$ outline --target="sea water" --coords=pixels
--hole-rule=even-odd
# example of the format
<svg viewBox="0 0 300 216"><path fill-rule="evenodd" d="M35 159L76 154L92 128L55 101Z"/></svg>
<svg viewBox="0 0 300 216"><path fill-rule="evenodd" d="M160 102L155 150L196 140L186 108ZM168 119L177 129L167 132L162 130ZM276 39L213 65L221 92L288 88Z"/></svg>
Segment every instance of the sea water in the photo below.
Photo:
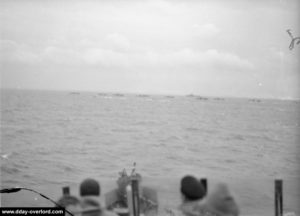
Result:
<svg viewBox="0 0 300 216"><path fill-rule="evenodd" d="M204 177L208 179L208 189L213 188L216 183L221 182L227 183L241 210L241 215L274 215L274 180L278 178L283 179L284 203L284 211L300 214L300 171L300 145L300 101L205 98L181 96L170 97L157 95L105 94L94 92L71 92L14 90L1 90L1 188L20 186L31 188L43 193L54 199L58 199L64 186L70 186L72 194L78 194L78 186L84 178L91 177L100 181L102 195L115 187L119 172L126 168L129 173L135 161L137 165L136 169L143 177L143 184L154 187L158 192L160 214L164 214L166 208L175 208L180 202L179 184L182 177L188 173L200 178ZM21 192L13 194L1 194L1 206L52 206L50 202L29 192Z"/></svg>

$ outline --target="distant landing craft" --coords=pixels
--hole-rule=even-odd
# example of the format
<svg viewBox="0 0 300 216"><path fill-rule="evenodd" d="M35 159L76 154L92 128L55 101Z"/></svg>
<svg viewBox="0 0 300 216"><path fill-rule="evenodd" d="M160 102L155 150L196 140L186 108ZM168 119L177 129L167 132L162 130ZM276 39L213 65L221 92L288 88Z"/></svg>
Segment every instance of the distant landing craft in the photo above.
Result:
<svg viewBox="0 0 300 216"><path fill-rule="evenodd" d="M289 48L291 51L294 47L295 41L297 45L298 44L300 43L300 37L296 37L294 38L292 34L290 29L288 29L287 32L291 38L292 40L290 44Z"/></svg>

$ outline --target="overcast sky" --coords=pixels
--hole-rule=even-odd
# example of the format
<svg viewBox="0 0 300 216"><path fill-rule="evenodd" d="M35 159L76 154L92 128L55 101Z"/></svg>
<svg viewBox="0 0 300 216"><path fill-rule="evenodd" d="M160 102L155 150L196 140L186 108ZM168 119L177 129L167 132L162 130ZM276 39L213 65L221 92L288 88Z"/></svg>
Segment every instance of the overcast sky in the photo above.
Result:
<svg viewBox="0 0 300 216"><path fill-rule="evenodd" d="M286 30L291 29L294 36L300 36L299 19L300 0L256 0L248 1L226 0L206 0L200 1L168 0L86 1L48 0L8 1L2 0L0 4L1 40L1 88L76 90L162 94L196 94L210 96L256 97L279 98L300 98L300 45L295 45L294 50L289 50L290 38Z"/></svg>

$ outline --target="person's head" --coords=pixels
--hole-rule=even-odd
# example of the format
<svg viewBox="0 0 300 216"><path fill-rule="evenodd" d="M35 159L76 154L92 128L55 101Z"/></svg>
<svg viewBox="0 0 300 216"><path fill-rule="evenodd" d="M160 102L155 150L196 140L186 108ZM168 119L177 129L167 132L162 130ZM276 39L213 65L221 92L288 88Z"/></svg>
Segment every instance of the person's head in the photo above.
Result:
<svg viewBox="0 0 300 216"><path fill-rule="evenodd" d="M226 216L238 216L239 214L239 210L237 204L236 204L234 199L230 193L228 189L227 185L223 184L218 184L211 193L207 196L206 205L209 210L217 215Z"/></svg>
<svg viewBox="0 0 300 216"><path fill-rule="evenodd" d="M184 201L193 201L202 199L205 195L206 193L204 188L200 181L198 181L195 177L188 175L181 179L181 186L180 190L182 195L183 195Z"/></svg>
<svg viewBox="0 0 300 216"><path fill-rule="evenodd" d="M100 187L99 183L96 180L89 178L87 179L85 179L80 185L80 195L83 196L100 196Z"/></svg>

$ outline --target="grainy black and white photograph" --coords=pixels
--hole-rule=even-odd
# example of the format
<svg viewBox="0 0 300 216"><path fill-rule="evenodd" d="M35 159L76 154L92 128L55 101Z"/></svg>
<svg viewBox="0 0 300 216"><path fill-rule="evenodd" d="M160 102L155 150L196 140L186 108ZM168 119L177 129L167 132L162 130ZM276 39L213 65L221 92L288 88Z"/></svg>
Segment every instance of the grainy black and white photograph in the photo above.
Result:
<svg viewBox="0 0 300 216"><path fill-rule="evenodd" d="M1 106L0 191L2 215L132 216L300 216L300 15L300 0L264 0L260 1L240 0L125 0L1 0L0 5L0 40Z"/></svg>

